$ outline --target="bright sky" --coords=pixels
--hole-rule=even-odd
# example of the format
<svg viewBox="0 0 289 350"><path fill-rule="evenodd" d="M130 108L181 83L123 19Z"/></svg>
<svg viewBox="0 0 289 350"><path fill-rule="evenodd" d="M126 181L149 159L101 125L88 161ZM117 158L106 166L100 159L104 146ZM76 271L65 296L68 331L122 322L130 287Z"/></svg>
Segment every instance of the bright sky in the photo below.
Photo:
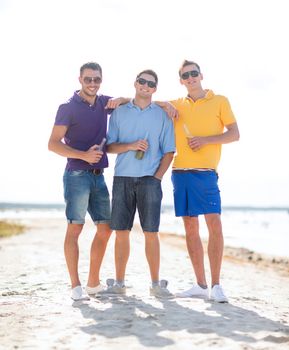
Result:
<svg viewBox="0 0 289 350"><path fill-rule="evenodd" d="M240 142L224 146L219 171L223 205L276 206L289 206L289 161L285 153L288 148L289 113L287 108L286 93L289 75L287 46L289 29L286 0L208 0L204 1L186 0L81 0L0 0L0 27L1 39L0 72L1 164L0 201L43 202L63 202L62 191L62 176L66 159L47 151L47 143L59 104L68 99L78 87L79 66L88 61L96 61L102 65L104 78L100 92L111 96L134 96L133 82L137 73L144 68L153 68L159 74L159 86L154 98L166 100L183 96L187 92L178 82L178 68L183 59L190 59L200 63L204 76L203 86L228 97L238 121L241 137ZM169 171L163 181L164 203L172 204L172 189ZM106 173L107 185L111 187L113 171L113 165ZM115 161L112 155L111 164Z"/></svg>

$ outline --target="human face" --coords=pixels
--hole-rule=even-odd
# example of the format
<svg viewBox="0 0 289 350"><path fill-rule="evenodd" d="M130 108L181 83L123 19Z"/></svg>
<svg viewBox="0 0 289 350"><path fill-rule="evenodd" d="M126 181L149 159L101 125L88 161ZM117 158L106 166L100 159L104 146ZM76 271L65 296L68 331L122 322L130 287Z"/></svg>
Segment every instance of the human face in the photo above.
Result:
<svg viewBox="0 0 289 350"><path fill-rule="evenodd" d="M81 92L85 95L90 98L92 98L96 96L99 89L102 81L102 77L99 71L97 70L88 69L84 69L81 76L79 77L79 81L82 87Z"/></svg>
<svg viewBox="0 0 289 350"><path fill-rule="evenodd" d="M146 73L142 73L140 77L137 78L134 85L136 89L136 95L138 95L141 97L151 97L153 93L157 90L157 87L150 87L154 82L156 86L156 81L154 77L151 75Z"/></svg>
<svg viewBox="0 0 289 350"><path fill-rule="evenodd" d="M187 89L201 88L201 81L203 78L202 74L200 73L198 68L193 64L191 65L185 66L181 71L181 76L180 80L181 84L186 86ZM182 77L184 73L184 78ZM196 73L198 72L199 74Z"/></svg>

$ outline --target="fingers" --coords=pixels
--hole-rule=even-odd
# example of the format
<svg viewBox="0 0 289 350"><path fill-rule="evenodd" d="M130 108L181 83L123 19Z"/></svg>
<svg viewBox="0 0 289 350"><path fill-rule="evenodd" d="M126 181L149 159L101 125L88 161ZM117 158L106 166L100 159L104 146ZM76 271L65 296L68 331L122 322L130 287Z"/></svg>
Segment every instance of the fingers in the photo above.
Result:
<svg viewBox="0 0 289 350"><path fill-rule="evenodd" d="M145 140L139 140L130 144L129 150L134 151L140 150L145 152L148 148L148 142Z"/></svg>
<svg viewBox="0 0 289 350"><path fill-rule="evenodd" d="M98 150L99 146L100 145L94 144L96 145L91 146L88 151L93 150Z"/></svg>
<svg viewBox="0 0 289 350"><path fill-rule="evenodd" d="M191 137L193 138L188 138L188 144L190 148L194 151L198 151L201 147L201 145L200 141L198 137Z"/></svg>
<svg viewBox="0 0 289 350"><path fill-rule="evenodd" d="M120 99L118 98L113 98L109 99L106 106L105 105L105 109L113 109L117 108L120 104Z"/></svg>
<svg viewBox="0 0 289 350"><path fill-rule="evenodd" d="M97 163L101 160L103 153L104 152L96 152L94 153L88 154L87 157L86 161L91 164Z"/></svg>
<svg viewBox="0 0 289 350"><path fill-rule="evenodd" d="M174 119L178 119L178 111L175 109L170 109L167 113L169 117L173 120Z"/></svg>
<svg viewBox="0 0 289 350"><path fill-rule="evenodd" d="M137 149L139 150L146 151L148 148L148 142L145 140L139 140L137 143Z"/></svg>
<svg viewBox="0 0 289 350"><path fill-rule="evenodd" d="M99 150L99 145L93 145L85 152L84 156L84 160L89 163L98 163L102 157L103 155L103 151Z"/></svg>
<svg viewBox="0 0 289 350"><path fill-rule="evenodd" d="M178 119L178 112L176 108L170 103L167 103L164 108L170 119L171 117L172 121L174 119Z"/></svg>

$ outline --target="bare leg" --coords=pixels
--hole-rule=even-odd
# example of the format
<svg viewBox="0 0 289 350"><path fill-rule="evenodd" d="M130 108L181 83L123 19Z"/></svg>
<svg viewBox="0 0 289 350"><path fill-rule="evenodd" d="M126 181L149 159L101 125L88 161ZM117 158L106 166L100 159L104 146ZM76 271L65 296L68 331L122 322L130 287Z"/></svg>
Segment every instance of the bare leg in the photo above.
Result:
<svg viewBox="0 0 289 350"><path fill-rule="evenodd" d="M100 283L99 277L100 269L102 262L106 249L108 241L112 232L108 224L97 224L97 231L91 246L90 257L90 265L88 281L87 285L90 287L97 287Z"/></svg>
<svg viewBox="0 0 289 350"><path fill-rule="evenodd" d="M122 231L116 231L115 248L115 259L116 279L119 280L123 280L125 279L125 275L126 267L128 260L130 252L130 244L129 237L130 231L124 230L120 230Z"/></svg>
<svg viewBox="0 0 289 350"><path fill-rule="evenodd" d="M207 286L205 275L204 262L204 253L202 244L201 239L199 233L199 224L198 217L191 217L185 216L183 218L186 234L186 242L188 251L194 270L196 276L197 282L200 285Z"/></svg>
<svg viewBox="0 0 289 350"><path fill-rule="evenodd" d="M151 278L152 281L158 281L159 279L160 256L160 249L159 238L158 233L154 232L144 232L145 238L145 250L146 256L149 266Z"/></svg>
<svg viewBox="0 0 289 350"><path fill-rule="evenodd" d="M78 271L78 264L79 254L78 239L84 225L80 224L68 224L64 244L64 250L66 262L68 269L71 281L72 288L77 287L75 286L81 285L79 278Z"/></svg>
<svg viewBox="0 0 289 350"><path fill-rule="evenodd" d="M208 253L210 264L212 282L212 286L216 284L219 284L220 280L220 274L222 261L224 241L223 239L221 219L219 214L205 214L205 218L209 233L208 249Z"/></svg>

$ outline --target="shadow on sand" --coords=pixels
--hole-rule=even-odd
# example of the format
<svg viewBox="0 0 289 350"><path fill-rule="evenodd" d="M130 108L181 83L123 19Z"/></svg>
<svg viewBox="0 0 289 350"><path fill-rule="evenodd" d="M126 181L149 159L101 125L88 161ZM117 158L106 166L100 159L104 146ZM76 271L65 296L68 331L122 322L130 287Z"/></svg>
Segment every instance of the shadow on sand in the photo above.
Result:
<svg viewBox="0 0 289 350"><path fill-rule="evenodd" d="M229 338L234 341L254 344L258 341L263 341L277 344L284 343L289 343L289 327L283 324L258 315L256 312L239 307L232 304L218 304L207 301L198 301L207 303L207 307L203 312L195 311L190 300L185 300L186 306L182 306L175 300L159 300L159 307L155 307L139 298L132 296L126 296L124 297L114 297L98 300L89 304L74 303L74 307L79 308L84 318L93 320L93 324L88 326L80 327L82 331L92 335L101 335L110 339L131 336L136 337L142 345L149 347L164 347L175 343L170 334L174 332L184 331L190 334L205 334L213 338L220 337L224 339ZM258 332L265 332L270 333L270 335L262 338Z"/></svg>

